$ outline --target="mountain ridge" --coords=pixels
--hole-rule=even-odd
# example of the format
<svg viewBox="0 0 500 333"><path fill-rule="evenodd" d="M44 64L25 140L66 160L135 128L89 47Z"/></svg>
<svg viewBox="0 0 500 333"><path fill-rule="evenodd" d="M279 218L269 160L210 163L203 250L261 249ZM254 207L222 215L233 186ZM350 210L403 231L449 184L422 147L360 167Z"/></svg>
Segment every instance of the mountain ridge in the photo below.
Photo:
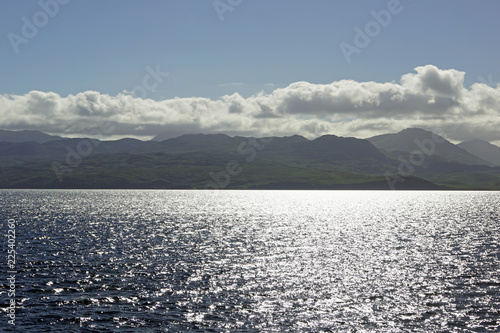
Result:
<svg viewBox="0 0 500 333"><path fill-rule="evenodd" d="M487 161L491 163L496 166L500 166L500 147L492 144L486 141L478 139L474 139L476 140L472 140L459 143L457 146L464 149L470 153L481 158L482 159Z"/></svg>
<svg viewBox="0 0 500 333"><path fill-rule="evenodd" d="M259 188L296 189L500 189L500 169L492 168L484 161L431 132L420 129L410 129L401 132L408 137L393 144L391 149L400 148L407 150L384 150L376 146L382 141L393 142L395 133L364 139L324 135L311 140L299 135L261 138L236 136L232 137L225 134L187 134L161 141L145 141L129 138L111 141L103 141L85 138L63 138L42 143L31 142L0 142L0 188L86 188L214 188L255 189ZM416 139L421 140L420 153L416 154L410 143ZM418 162L416 157L421 158L423 163Z"/></svg>
<svg viewBox="0 0 500 333"><path fill-rule="evenodd" d="M389 152L404 152L408 153L417 152L421 152L446 162L453 162L470 165L487 165L491 166L491 163L480 158L455 145L441 136L429 131L418 128L409 128L396 133L379 135L366 139L378 148Z"/></svg>
<svg viewBox="0 0 500 333"><path fill-rule="evenodd" d="M62 140L63 138L59 136L50 135L36 130L22 130L18 131L0 130L0 142L31 142L31 141L39 143L43 143L54 140Z"/></svg>

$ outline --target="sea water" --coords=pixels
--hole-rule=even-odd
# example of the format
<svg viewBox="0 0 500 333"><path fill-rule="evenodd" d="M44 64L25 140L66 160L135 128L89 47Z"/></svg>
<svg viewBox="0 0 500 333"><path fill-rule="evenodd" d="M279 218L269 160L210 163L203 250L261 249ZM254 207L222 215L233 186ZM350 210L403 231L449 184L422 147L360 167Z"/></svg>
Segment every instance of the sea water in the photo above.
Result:
<svg viewBox="0 0 500 333"><path fill-rule="evenodd" d="M500 192L420 191L259 191L67 190L0 190L2 252L0 328L5 331L28 332L370 332L500 332ZM15 266L7 266L9 249L15 249ZM11 228L15 234L15 245L8 241ZM14 310L8 308L13 298L16 305ZM12 275L15 279L12 293Z"/></svg>

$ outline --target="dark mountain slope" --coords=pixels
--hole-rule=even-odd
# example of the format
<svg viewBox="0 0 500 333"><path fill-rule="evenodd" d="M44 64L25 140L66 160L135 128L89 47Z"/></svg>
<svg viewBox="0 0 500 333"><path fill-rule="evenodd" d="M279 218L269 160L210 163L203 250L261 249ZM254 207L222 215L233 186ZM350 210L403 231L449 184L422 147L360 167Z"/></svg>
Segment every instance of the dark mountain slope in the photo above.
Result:
<svg viewBox="0 0 500 333"><path fill-rule="evenodd" d="M457 146L482 159L489 162L494 165L500 166L500 147L492 144L486 141L480 140L475 140L468 141L458 144Z"/></svg>
<svg viewBox="0 0 500 333"><path fill-rule="evenodd" d="M394 134L385 134L366 139L376 147L384 150L388 152L405 152L410 153L416 151L420 151L429 156L448 162L470 165L490 165L490 163L471 154L464 149L458 147L442 137L431 132L416 128L410 128Z"/></svg>
<svg viewBox="0 0 500 333"><path fill-rule="evenodd" d="M371 138L377 144L393 150L385 154L367 140L326 135L313 140L298 136L262 138L242 137L232 137L222 134L202 135L186 135L162 141L142 141L134 139L124 139L113 141L102 141L84 138L53 140L44 143L30 142L0 142L0 187L8 188L206 188L246 188L383 189L390 188L386 174L393 175L399 179L404 178L405 182L397 184L396 189L437 189L436 184L453 188L483 188L494 189L500 186L500 172L485 165L481 160L441 138L432 138L432 133L415 129L402 132L398 138L394 139L394 134ZM399 154L407 159L413 150L412 144L421 149L433 149L432 155L426 155L425 162L406 173L401 173ZM456 162L457 158L474 163L462 164ZM421 145L416 144L414 140L420 140Z"/></svg>

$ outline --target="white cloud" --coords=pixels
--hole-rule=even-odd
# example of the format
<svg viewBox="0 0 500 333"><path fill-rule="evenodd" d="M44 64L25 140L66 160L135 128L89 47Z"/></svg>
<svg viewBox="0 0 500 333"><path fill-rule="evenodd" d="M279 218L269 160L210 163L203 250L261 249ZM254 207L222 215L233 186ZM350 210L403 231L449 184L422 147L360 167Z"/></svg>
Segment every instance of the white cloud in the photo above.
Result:
<svg viewBox="0 0 500 333"><path fill-rule="evenodd" d="M53 92L32 91L24 95L0 95L0 129L36 129L53 134L77 136L108 122L115 124L115 130L110 138L129 136L148 139L163 131L169 131L173 137L185 133L226 133L231 135L276 136L299 134L309 137L314 137L329 133L344 136L366 137L378 134L398 131L408 127L421 127L438 132L453 140L480 138L492 141L499 141L500 86L494 88L482 83L477 83L468 88L463 86L465 73L454 69L442 70L430 65L415 68L416 73L403 74L399 83L358 82L350 80L337 81L329 84L314 84L306 82L295 82L284 88L279 88L268 94L264 92L245 98L238 94L226 95L217 100L202 98L176 98L159 101L148 99L135 98L125 91L117 96L111 96L94 91L89 91L63 97Z"/></svg>
<svg viewBox="0 0 500 333"><path fill-rule="evenodd" d="M453 69L447 70L441 70L431 64L426 66L422 66L415 68L416 74L407 74L402 76L401 81L403 86L422 92L425 92L435 96L456 97L460 97L464 89L463 85L465 72L458 71Z"/></svg>

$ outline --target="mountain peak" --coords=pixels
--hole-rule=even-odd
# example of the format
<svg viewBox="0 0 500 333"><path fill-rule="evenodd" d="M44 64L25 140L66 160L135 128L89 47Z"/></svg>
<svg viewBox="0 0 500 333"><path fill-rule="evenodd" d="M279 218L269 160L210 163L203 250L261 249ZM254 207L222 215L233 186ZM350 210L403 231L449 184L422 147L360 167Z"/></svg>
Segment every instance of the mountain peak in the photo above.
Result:
<svg viewBox="0 0 500 333"><path fill-rule="evenodd" d="M324 142L336 140L340 138L340 137L337 136L332 134L325 134L327 135L323 135L311 141L320 142Z"/></svg>
<svg viewBox="0 0 500 333"><path fill-rule="evenodd" d="M475 140L466 141L457 145L461 148L464 149L470 153L497 166L500 166L500 147L494 145L489 142L479 139L473 139Z"/></svg>
<svg viewBox="0 0 500 333"><path fill-rule="evenodd" d="M445 141L445 139L431 131L426 130L421 128L407 128L395 134L412 136L416 138L428 138L435 137L433 138L443 139L439 141Z"/></svg>
<svg viewBox="0 0 500 333"><path fill-rule="evenodd" d="M7 142L17 143L26 142L32 142L43 143L54 140L59 140L63 139L62 137L50 135L37 130L24 130L16 131L4 130L0 130L0 141Z"/></svg>
<svg viewBox="0 0 500 333"><path fill-rule="evenodd" d="M416 127L412 127L412 128L403 129L403 130L398 133L432 133L432 132L425 130L421 128Z"/></svg>
<svg viewBox="0 0 500 333"><path fill-rule="evenodd" d="M423 142L431 143L434 148L429 157L437 158L443 161L472 165L489 165L489 162L476 156L457 146L440 136L430 131L419 128L408 128L397 133L381 135L366 139L378 148L390 152L399 152L410 153L422 150Z"/></svg>
<svg viewBox="0 0 500 333"><path fill-rule="evenodd" d="M172 136L172 133L168 132L162 132L164 133L160 133L154 137L151 141L163 141L171 139L178 139L192 141L197 141L204 138L216 138L220 139L225 138L229 138L229 136L225 134L217 133L219 134L204 134L200 133L196 134L184 134L177 136Z"/></svg>

